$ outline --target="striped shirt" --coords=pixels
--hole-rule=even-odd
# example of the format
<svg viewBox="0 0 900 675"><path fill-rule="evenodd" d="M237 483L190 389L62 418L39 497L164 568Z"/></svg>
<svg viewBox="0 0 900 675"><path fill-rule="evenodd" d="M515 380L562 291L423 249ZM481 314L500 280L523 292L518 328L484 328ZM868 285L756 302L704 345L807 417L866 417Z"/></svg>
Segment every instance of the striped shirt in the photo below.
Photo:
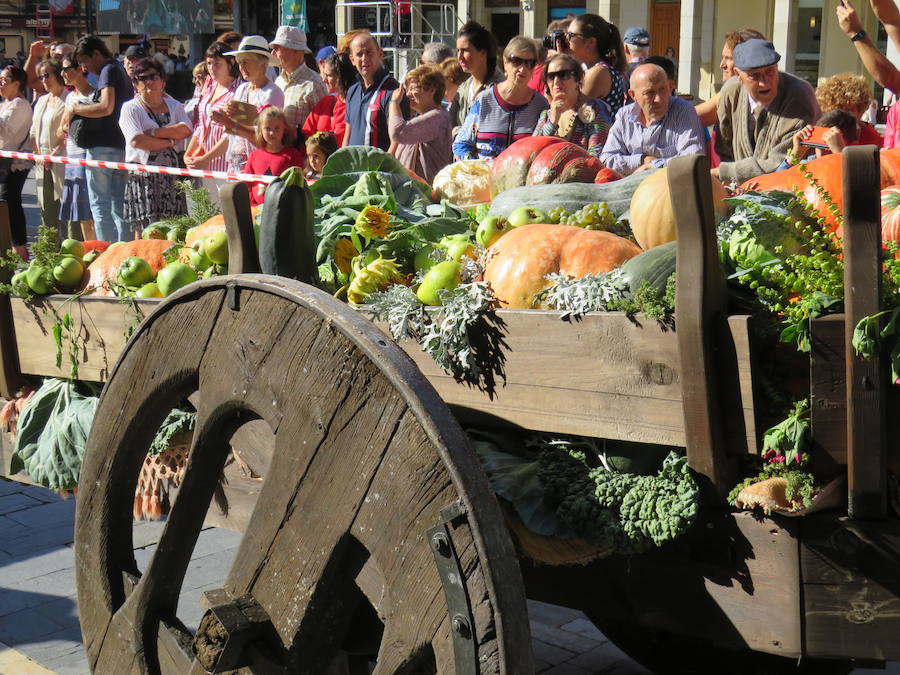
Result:
<svg viewBox="0 0 900 675"><path fill-rule="evenodd" d="M665 167L672 157L690 154L705 154L704 133L699 118L692 105L683 99L671 96L666 114L658 121L646 126L640 122L641 110L637 103L628 104L617 113L600 158L604 166L625 175L632 173L641 165L645 156L655 157L652 163L655 168Z"/></svg>
<svg viewBox="0 0 900 675"><path fill-rule="evenodd" d="M513 106L502 98L496 84L480 94L473 103L457 135L453 145L453 155L459 159L478 159L495 157L514 142L532 135L536 126L540 114L550 106L542 95L534 92L530 101L523 105Z"/></svg>

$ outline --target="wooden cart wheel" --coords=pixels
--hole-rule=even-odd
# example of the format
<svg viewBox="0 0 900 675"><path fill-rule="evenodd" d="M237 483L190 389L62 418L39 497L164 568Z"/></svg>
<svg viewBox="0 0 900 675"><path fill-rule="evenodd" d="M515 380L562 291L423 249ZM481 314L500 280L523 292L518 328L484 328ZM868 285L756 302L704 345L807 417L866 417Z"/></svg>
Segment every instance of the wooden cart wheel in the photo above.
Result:
<svg viewBox="0 0 900 675"><path fill-rule="evenodd" d="M529 630L520 571L498 507L466 438L445 405L405 353L362 316L317 289L284 279L253 274L200 281L166 300L141 325L116 364L99 403L79 483L75 544L79 609L88 660L94 673L201 673L246 668L251 672L327 673L349 651L370 652L377 673L526 673L532 670ZM209 594L212 605L193 636L175 616L181 584L235 430L254 418L267 422L275 437L275 454L234 562L222 590ZM198 419L183 485L169 515L156 552L141 577L133 556L131 508L138 471L154 434L168 410L193 391L199 391Z"/></svg>

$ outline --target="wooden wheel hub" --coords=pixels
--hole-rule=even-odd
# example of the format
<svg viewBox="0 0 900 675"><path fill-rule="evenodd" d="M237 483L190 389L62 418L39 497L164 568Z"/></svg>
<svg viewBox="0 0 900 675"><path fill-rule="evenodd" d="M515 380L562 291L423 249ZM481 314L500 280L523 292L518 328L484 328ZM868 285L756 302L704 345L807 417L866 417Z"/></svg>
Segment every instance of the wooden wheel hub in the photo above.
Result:
<svg viewBox="0 0 900 675"><path fill-rule="evenodd" d="M142 324L116 364L99 404L80 479L76 535L78 597L86 649L94 673L196 673L246 667L252 672L325 673L342 655L358 653L375 662L375 672L530 672L531 666L527 617L519 570L499 509L475 457L450 412L406 355L365 318L316 289L282 279L251 274L209 280L190 286L165 301ZM265 421L275 436L275 452L235 560L222 588L207 599L211 608L194 637L175 616L182 580L236 430L255 418ZM194 391L199 391L198 418L184 480L152 559L141 576L132 553L131 502L138 473L156 429L172 406ZM459 573L441 576L436 558L455 559ZM459 659L467 639L472 659ZM434 533L444 536L434 550Z"/></svg>

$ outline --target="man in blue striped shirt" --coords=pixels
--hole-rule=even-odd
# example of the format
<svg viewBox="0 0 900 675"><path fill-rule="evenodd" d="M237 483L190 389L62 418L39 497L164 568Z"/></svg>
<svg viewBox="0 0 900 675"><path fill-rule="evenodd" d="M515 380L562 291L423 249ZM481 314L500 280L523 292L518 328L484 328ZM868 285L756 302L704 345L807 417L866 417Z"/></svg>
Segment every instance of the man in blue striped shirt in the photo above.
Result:
<svg viewBox="0 0 900 675"><path fill-rule="evenodd" d="M699 118L690 103L673 95L666 73L660 66L653 64L644 64L636 67L631 76L631 88L628 92L635 102L620 109L616 115L600 158L605 167L613 169L623 175L645 170L664 167L672 157L704 152L704 134Z"/></svg>

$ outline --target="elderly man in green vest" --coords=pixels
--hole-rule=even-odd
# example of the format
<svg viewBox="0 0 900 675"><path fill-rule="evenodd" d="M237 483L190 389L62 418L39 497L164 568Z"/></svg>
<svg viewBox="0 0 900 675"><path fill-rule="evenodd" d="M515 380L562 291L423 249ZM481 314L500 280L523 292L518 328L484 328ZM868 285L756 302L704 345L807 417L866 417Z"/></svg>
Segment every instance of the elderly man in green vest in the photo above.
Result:
<svg viewBox="0 0 900 675"><path fill-rule="evenodd" d="M775 171L786 157L795 133L818 119L820 112L813 88L805 81L777 69L781 57L769 41L757 38L745 41L734 48L734 65L737 76L726 81L719 95L717 110L720 127L716 136L715 149L721 160L720 166L712 170L713 175L724 183L743 182L759 175Z"/></svg>

